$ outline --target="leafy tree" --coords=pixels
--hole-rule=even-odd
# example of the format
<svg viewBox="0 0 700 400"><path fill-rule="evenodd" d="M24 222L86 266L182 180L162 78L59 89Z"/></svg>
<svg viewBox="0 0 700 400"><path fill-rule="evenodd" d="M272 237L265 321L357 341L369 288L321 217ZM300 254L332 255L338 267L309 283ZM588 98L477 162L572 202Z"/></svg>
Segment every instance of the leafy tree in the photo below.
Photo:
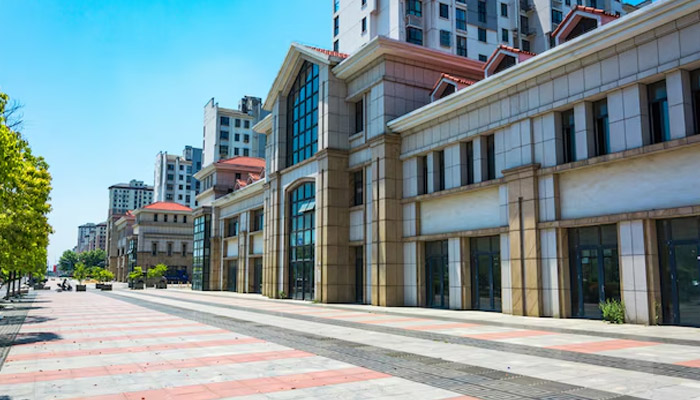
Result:
<svg viewBox="0 0 700 400"><path fill-rule="evenodd" d="M156 278L154 279L162 278L165 274L166 273L168 268L167 265L160 263L155 266L155 267L148 269L147 274L147 278L152 279Z"/></svg>
<svg viewBox="0 0 700 400"><path fill-rule="evenodd" d="M128 279L134 281L142 277L143 275L143 270L141 266L138 266L134 267L133 271L128 274Z"/></svg>
<svg viewBox="0 0 700 400"><path fill-rule="evenodd" d="M78 259L88 267L101 267L105 266L106 254L105 250L99 249L87 251L81 253L77 255Z"/></svg>
<svg viewBox="0 0 700 400"><path fill-rule="evenodd" d="M89 269L82 263L78 262L75 266L75 267L73 271L73 277L78 280L80 285L82 285L82 281L89 277Z"/></svg>
<svg viewBox="0 0 700 400"><path fill-rule="evenodd" d="M51 177L48 171L48 165L43 158L34 155L27 141L23 139L19 132L15 132L12 127L22 126L16 123L9 127L5 119L8 96L0 92L0 267L3 279L14 281L23 276L45 271L46 266L48 239L52 229L48 222L48 214L51 209L50 203Z"/></svg>
<svg viewBox="0 0 700 400"><path fill-rule="evenodd" d="M65 250L59 260L59 270L67 274L71 274L79 261L78 255L71 250Z"/></svg>
<svg viewBox="0 0 700 400"><path fill-rule="evenodd" d="M100 274L100 278L98 280L101 282L108 282L114 280L114 275L111 271L104 269L103 269Z"/></svg>

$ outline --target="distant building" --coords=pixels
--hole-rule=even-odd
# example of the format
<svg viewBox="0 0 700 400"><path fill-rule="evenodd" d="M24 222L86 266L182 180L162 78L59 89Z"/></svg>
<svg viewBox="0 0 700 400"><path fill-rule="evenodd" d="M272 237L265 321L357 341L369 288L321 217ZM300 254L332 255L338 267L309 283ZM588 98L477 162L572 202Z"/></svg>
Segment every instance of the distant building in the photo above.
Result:
<svg viewBox="0 0 700 400"><path fill-rule="evenodd" d="M212 99L204 106L203 143L203 167L221 159L226 159L237 156L264 157L265 141L265 136L254 132L251 128L268 114L262 110L262 102L260 98L247 96L240 100L238 111L221 107Z"/></svg>
<svg viewBox="0 0 700 400"><path fill-rule="evenodd" d="M186 146L182 156L173 155L163 151L158 153L156 157L154 179L154 201L166 201L175 202L187 206L191 208L197 206L196 195L199 193L200 183L192 176L202 168L202 149Z"/></svg>
<svg viewBox="0 0 700 400"><path fill-rule="evenodd" d="M111 272L115 273L115 279L122 282L126 281L128 273L132 270L135 265L136 254L135 247L136 239L133 235L133 227L135 218L131 211L127 211L127 213L115 221L115 228L117 245L116 254L116 270Z"/></svg>
<svg viewBox="0 0 700 400"><path fill-rule="evenodd" d="M87 223L78 227L78 236L76 248L76 253L81 253L85 251L89 250L91 235L93 236L96 229L96 224L92 223Z"/></svg>
<svg viewBox="0 0 700 400"><path fill-rule="evenodd" d="M95 250L99 249L106 250L106 237L107 223L103 222L95 225L95 229L91 233L89 239L88 246L88 250Z"/></svg>
<svg viewBox="0 0 700 400"><path fill-rule="evenodd" d="M163 263L169 267L169 275L174 275L175 270L185 272L187 277L191 277L192 272L193 230L192 208L173 202L156 202L131 212L134 218L133 231L130 239L123 244L128 243L128 248L125 247L128 262L123 275L126 276L136 266L141 266L144 272L158 264ZM120 222L119 225L128 224L128 221ZM128 225L124 232L127 238Z"/></svg>

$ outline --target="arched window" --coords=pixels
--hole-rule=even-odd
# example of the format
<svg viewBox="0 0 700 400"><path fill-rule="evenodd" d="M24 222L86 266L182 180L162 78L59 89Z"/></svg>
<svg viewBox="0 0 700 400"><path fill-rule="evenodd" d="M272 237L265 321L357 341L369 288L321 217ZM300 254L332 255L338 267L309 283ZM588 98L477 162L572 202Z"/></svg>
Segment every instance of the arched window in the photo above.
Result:
<svg viewBox="0 0 700 400"><path fill-rule="evenodd" d="M290 298L309 300L313 299L314 287L314 255L315 233L315 183L309 182L301 185L290 193L289 202L290 227L289 232L289 254Z"/></svg>
<svg viewBox="0 0 700 400"><path fill-rule="evenodd" d="M311 157L317 151L318 135L318 115L319 69L317 65L305 61L288 96L287 103L287 166L294 165Z"/></svg>

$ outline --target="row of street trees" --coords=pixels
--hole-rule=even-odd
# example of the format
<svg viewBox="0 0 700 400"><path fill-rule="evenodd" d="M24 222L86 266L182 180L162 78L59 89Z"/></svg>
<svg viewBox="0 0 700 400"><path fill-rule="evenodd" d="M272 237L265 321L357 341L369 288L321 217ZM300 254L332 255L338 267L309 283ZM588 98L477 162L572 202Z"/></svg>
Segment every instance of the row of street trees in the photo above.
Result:
<svg viewBox="0 0 700 400"><path fill-rule="evenodd" d="M50 203L51 176L48 170L48 165L43 158L33 154L28 143L18 131L21 126L21 118L17 118L17 107L8 107L9 97L0 91L0 279L7 284L7 296L16 291L15 286L21 277L29 275L40 277L45 275L49 237L52 229L48 222L48 214L51 209Z"/></svg>
<svg viewBox="0 0 700 400"><path fill-rule="evenodd" d="M72 275L75 268L78 263L82 263L86 268L99 267L105 267L106 253L103 249L96 249L94 250L86 251L78 254L71 250L64 251L58 262L58 267L61 272L66 275Z"/></svg>

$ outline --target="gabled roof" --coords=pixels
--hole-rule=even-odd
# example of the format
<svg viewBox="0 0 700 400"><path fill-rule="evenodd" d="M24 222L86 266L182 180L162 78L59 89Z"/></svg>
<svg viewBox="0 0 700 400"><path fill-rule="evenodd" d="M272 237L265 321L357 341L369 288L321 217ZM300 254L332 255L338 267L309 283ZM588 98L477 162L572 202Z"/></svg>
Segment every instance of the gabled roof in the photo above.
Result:
<svg viewBox="0 0 700 400"><path fill-rule="evenodd" d="M243 156L236 156L228 159L224 159L217 161L217 164L222 164L243 166L250 167L265 168L265 160L262 158Z"/></svg>
<svg viewBox="0 0 700 400"><path fill-rule="evenodd" d="M562 21L550 35L555 38L556 45L566 42L565 38L576 26L582 18L589 18L598 21L598 27L606 24L620 17L619 15L608 13L601 9L579 5L578 5L569 11Z"/></svg>
<svg viewBox="0 0 700 400"><path fill-rule="evenodd" d="M295 76L300 65L299 59L309 59L316 63L320 63L329 65L336 64L349 57L347 54L337 52L318 48L297 43L292 43L268 94L263 104L263 109L271 112L272 106L280 93Z"/></svg>
<svg viewBox="0 0 700 400"><path fill-rule="evenodd" d="M178 203L172 202L156 202L146 206L142 209L154 210L171 211L192 211L192 209Z"/></svg>
<svg viewBox="0 0 700 400"><path fill-rule="evenodd" d="M444 91L448 86L454 86L455 92L475 83L477 81L469 79L445 73L442 73L440 77L436 82L433 87L431 91L431 101L435 101L436 99L440 98L440 94L444 93Z"/></svg>
<svg viewBox="0 0 700 400"><path fill-rule="evenodd" d="M514 58L516 64L526 60L537 55L535 53L526 51L502 44L497 47L484 65L484 72L486 77L492 75L501 63L505 57L510 56Z"/></svg>

